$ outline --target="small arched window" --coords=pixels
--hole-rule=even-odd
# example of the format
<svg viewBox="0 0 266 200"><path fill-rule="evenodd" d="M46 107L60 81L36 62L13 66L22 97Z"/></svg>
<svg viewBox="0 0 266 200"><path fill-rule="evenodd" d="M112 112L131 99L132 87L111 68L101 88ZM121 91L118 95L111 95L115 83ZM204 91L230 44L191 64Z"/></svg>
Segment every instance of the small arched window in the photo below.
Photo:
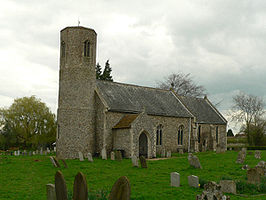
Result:
<svg viewBox="0 0 266 200"><path fill-rule="evenodd" d="M156 138L156 145L162 145L162 126L161 123L158 127L157 125Z"/></svg>
<svg viewBox="0 0 266 200"><path fill-rule="evenodd" d="M201 126L199 124L198 129L198 143L200 143L201 139Z"/></svg>
<svg viewBox="0 0 266 200"><path fill-rule="evenodd" d="M90 43L87 39L84 43L84 55L85 57L89 57L90 55Z"/></svg>
<svg viewBox="0 0 266 200"><path fill-rule="evenodd" d="M218 134L219 130L217 125L216 130L216 143L218 143Z"/></svg>
<svg viewBox="0 0 266 200"><path fill-rule="evenodd" d="M184 127L182 124L180 127L179 125L178 132L178 145L183 145L183 137Z"/></svg>
<svg viewBox="0 0 266 200"><path fill-rule="evenodd" d="M65 57L65 42L63 40L61 43L61 57Z"/></svg>

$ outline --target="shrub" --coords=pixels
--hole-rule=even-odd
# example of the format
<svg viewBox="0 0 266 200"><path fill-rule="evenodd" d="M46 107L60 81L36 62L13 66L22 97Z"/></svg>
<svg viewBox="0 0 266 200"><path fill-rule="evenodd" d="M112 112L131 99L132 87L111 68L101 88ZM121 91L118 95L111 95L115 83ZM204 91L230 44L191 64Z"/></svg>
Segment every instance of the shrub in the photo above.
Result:
<svg viewBox="0 0 266 200"><path fill-rule="evenodd" d="M247 150L266 150L266 146L249 146L248 145Z"/></svg>

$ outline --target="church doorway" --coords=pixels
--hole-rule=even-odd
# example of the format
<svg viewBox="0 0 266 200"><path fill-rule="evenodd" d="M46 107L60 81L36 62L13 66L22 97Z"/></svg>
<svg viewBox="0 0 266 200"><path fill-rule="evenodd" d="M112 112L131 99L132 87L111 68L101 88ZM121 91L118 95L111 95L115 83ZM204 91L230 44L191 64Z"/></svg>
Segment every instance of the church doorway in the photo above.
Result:
<svg viewBox="0 0 266 200"><path fill-rule="evenodd" d="M148 140L146 135L143 131L139 137L139 156L144 156L146 159L148 156Z"/></svg>

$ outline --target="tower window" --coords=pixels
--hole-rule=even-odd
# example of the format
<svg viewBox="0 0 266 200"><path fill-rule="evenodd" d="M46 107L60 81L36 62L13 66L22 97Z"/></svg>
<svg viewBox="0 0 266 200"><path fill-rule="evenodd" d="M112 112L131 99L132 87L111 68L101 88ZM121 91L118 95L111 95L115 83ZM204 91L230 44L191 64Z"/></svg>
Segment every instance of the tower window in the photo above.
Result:
<svg viewBox="0 0 266 200"><path fill-rule="evenodd" d="M65 42L63 40L61 43L61 57L65 57Z"/></svg>
<svg viewBox="0 0 266 200"><path fill-rule="evenodd" d="M219 130L217 125L216 130L216 143L218 143L218 132Z"/></svg>
<svg viewBox="0 0 266 200"><path fill-rule="evenodd" d="M201 126L199 124L198 129L198 143L200 143L201 139Z"/></svg>
<svg viewBox="0 0 266 200"><path fill-rule="evenodd" d="M179 125L178 132L178 145L183 145L183 133L184 127L182 124L180 127Z"/></svg>
<svg viewBox="0 0 266 200"><path fill-rule="evenodd" d="M85 57L89 57L90 55L90 43L87 39L84 43L84 55Z"/></svg>
<svg viewBox="0 0 266 200"><path fill-rule="evenodd" d="M162 145L162 126L161 123L158 127L157 125L156 138L156 145Z"/></svg>

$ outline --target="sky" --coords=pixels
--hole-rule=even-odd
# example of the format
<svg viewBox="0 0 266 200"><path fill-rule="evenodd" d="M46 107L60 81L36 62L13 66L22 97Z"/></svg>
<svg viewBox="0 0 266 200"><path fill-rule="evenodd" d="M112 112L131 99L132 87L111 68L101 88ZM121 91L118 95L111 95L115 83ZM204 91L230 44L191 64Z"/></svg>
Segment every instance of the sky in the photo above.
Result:
<svg viewBox="0 0 266 200"><path fill-rule="evenodd" d="M112 69L112 74L114 81L154 87L167 76L172 73L190 73L194 82L205 87L209 98L214 103L221 102L218 108L229 122L229 128L236 129L235 125L229 121L228 111L232 106L232 97L241 91L245 93L262 97L266 101L266 0L258 0L159 0L93 0L7 0L1 2L0 17L0 107L9 107L15 98L34 95L44 102L56 114L58 95L59 63L59 37L60 30L68 26L77 26L79 20L81 26L92 28L97 32L97 61L103 66L108 58Z"/></svg>

